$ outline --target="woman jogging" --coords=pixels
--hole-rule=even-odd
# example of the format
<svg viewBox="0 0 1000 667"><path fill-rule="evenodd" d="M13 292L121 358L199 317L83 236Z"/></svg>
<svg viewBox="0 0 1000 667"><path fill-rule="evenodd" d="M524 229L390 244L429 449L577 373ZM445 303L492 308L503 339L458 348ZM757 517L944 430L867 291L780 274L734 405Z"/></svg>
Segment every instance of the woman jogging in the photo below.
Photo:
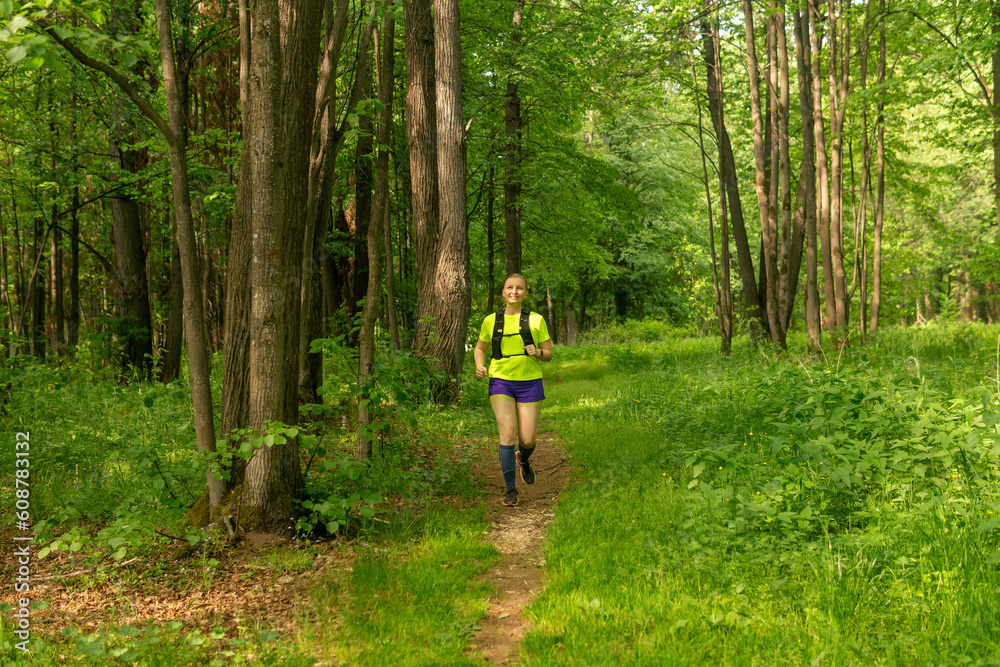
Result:
<svg viewBox="0 0 1000 667"><path fill-rule="evenodd" d="M484 318L474 355L477 379L489 376L489 394L499 431L499 459L507 490L502 503L506 506L516 506L518 497L515 478L515 467L519 469L524 484L533 484L535 476L529 461L534 449L539 413L544 394L540 362L552 360L552 343L543 316L521 307L527 291L526 279L520 273L511 273L504 282L502 292L505 308ZM515 453L515 441L520 445Z"/></svg>

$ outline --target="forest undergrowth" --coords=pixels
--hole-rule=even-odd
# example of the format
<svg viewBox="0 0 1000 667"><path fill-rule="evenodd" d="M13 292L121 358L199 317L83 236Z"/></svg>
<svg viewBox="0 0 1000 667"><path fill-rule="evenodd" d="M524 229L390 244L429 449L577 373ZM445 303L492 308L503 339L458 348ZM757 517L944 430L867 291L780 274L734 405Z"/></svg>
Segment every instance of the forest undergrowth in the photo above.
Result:
<svg viewBox="0 0 1000 667"><path fill-rule="evenodd" d="M740 344L728 360L715 355L714 341L685 339L563 350L549 410L583 474L561 500L547 543L548 586L530 610L537 627L523 643L524 665L613 664L745 664L749 665L1000 664L1000 456L997 327L954 324L884 330L867 346L828 351L826 357L778 356Z"/></svg>
<svg viewBox="0 0 1000 667"><path fill-rule="evenodd" d="M729 359L718 356L716 340L672 335L656 341L652 326L602 334L601 343L560 349L547 367L546 426L557 430L578 473L561 497L546 542L545 588L527 612L533 624L520 650L523 665L790 664L1000 664L1000 402L997 373L999 326L934 324L920 328L887 328L865 346L847 345L816 359L795 351L777 356L739 339ZM32 597L34 664L244 664L482 665L468 649L493 590L481 577L499 558L486 536L485 497L468 470L470 457L490 450L494 431L483 384L470 381L462 404L442 412L427 402L418 367L386 360L372 394L385 409L376 419L377 459L367 467L349 462L352 437L339 418L328 418L325 432L311 431L309 504L300 505L300 540L271 550L213 549L198 530L183 528L183 512L201 488L185 385L117 384L79 360L56 368L33 365L5 369L13 390L2 423L8 443L19 430L32 429L33 567L66 588L106 594L125 611L88 622L57 622L64 598ZM218 612L193 621L173 606L140 620L131 598L172 591L177 605L241 586L258 612ZM350 352L330 342L325 406L340 411L353 392ZM0 636L0 663L19 659L6 606ZM194 556L172 562L175 540L163 534L194 541ZM5 498L13 498L15 466L8 456L2 466ZM5 504L3 540L12 545L14 509Z"/></svg>

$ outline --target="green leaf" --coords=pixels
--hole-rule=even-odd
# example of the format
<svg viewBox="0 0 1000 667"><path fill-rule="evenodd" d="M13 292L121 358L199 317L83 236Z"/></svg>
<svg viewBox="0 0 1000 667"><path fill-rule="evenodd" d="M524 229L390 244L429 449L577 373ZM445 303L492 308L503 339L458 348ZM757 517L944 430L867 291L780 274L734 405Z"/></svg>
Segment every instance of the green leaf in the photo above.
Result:
<svg viewBox="0 0 1000 667"><path fill-rule="evenodd" d="M25 58L28 54L27 49L21 45L17 45L7 51L5 55L8 61L13 64L18 62Z"/></svg>
<svg viewBox="0 0 1000 667"><path fill-rule="evenodd" d="M51 548L47 546L41 549L38 553L37 558L39 559L43 559L51 552Z"/></svg>
<svg viewBox="0 0 1000 667"><path fill-rule="evenodd" d="M113 555L114 560L120 562L124 557L126 553L126 547L122 546L116 551Z"/></svg>
<svg viewBox="0 0 1000 667"><path fill-rule="evenodd" d="M981 532L979 533L990 531L1000 526L1000 516L996 516L984 522L977 528L977 532Z"/></svg>
<svg viewBox="0 0 1000 667"><path fill-rule="evenodd" d="M264 642L271 642L276 640L279 636L279 632L275 631L259 631L259 638Z"/></svg>
<svg viewBox="0 0 1000 667"><path fill-rule="evenodd" d="M116 548L120 546L126 542L125 538L117 537L109 540L108 543L112 548Z"/></svg>
<svg viewBox="0 0 1000 667"><path fill-rule="evenodd" d="M118 54L118 60L124 67L129 68L133 67L138 61L138 57L131 53L124 52Z"/></svg>
<svg viewBox="0 0 1000 667"><path fill-rule="evenodd" d="M0 17L6 17L13 12L14 6L12 0L0 0Z"/></svg>

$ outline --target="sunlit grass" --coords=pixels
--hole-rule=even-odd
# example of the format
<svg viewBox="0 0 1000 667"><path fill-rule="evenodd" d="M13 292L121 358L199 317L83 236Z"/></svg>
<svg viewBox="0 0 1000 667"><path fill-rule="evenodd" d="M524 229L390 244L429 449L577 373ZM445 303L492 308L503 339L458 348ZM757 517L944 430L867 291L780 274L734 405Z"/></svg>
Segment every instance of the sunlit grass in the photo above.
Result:
<svg viewBox="0 0 1000 667"><path fill-rule="evenodd" d="M486 540L483 510L460 513L429 506L414 537L419 539L418 546L402 542L395 547L372 548L362 553L350 572L334 572L312 592L313 610L303 625L300 643L312 653L341 664L401 666L406 665L480 665L480 661L466 656L472 636L485 612L491 588L487 582L475 583L476 579L497 561L497 549Z"/></svg>
<svg viewBox="0 0 1000 667"><path fill-rule="evenodd" d="M595 351L607 372L588 373L572 361L586 381L552 386L547 407L581 472L562 497L547 545L549 585L530 610L537 625L523 644L528 665L597 664L1000 664L1000 553L994 512L1000 512L995 470L1000 448L994 416L1000 408L987 375L995 358L997 328L957 326L936 332L887 330L879 345L851 347L818 360L781 359L738 343L728 361L697 343L630 344Z"/></svg>

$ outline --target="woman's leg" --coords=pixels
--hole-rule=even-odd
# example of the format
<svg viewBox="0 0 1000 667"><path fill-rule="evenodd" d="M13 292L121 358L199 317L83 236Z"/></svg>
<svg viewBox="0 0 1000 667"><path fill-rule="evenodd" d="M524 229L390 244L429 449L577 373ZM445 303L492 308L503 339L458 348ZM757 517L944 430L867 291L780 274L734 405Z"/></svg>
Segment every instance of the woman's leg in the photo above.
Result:
<svg viewBox="0 0 1000 667"><path fill-rule="evenodd" d="M500 441L499 450L499 457L501 469L508 490L516 488L515 471L516 456L514 446L517 436L517 426L518 422L516 404L512 397L502 396L491 396L492 407L497 421Z"/></svg>
<svg viewBox="0 0 1000 667"><path fill-rule="evenodd" d="M534 471L529 463L529 459L534 451L538 419L540 411L540 401L531 403L518 403L517 407L519 438L519 448L516 454L516 460L519 465L522 479L526 484L533 484L535 479Z"/></svg>
<svg viewBox="0 0 1000 667"><path fill-rule="evenodd" d="M522 453L522 462L526 462L527 457L531 454L535 445L537 426L540 414L541 402L536 402L532 403L516 403L516 418L519 441Z"/></svg>

